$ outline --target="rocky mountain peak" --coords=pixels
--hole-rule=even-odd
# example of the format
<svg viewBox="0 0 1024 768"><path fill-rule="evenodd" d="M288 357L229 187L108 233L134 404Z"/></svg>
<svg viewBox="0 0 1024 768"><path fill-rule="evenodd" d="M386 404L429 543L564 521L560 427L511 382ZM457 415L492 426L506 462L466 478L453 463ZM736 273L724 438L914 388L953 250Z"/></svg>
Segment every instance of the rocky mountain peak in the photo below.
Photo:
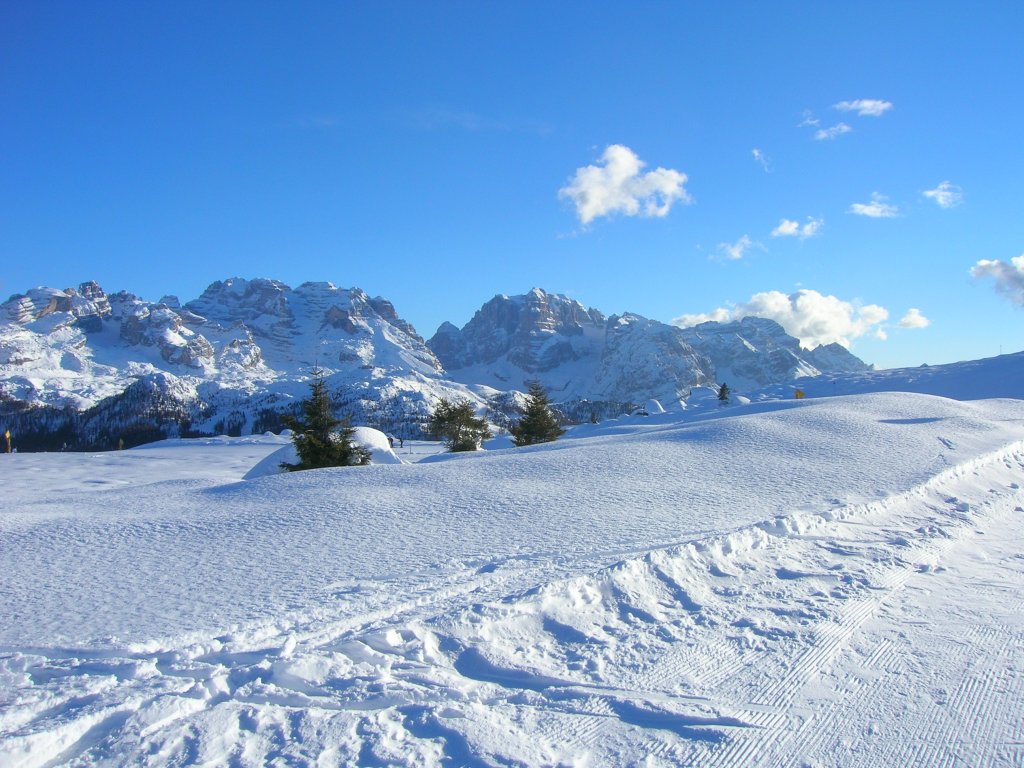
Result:
<svg viewBox="0 0 1024 768"><path fill-rule="evenodd" d="M752 389L805 376L812 376L839 370L868 370L868 366L839 345L831 345L824 351L803 349L798 339L788 334L780 324L768 318L748 316L737 321L723 322L709 321L683 330L684 337L693 346L706 352L713 362L717 381L743 389Z"/></svg>
<svg viewBox="0 0 1024 768"><path fill-rule="evenodd" d="M449 323L444 324L428 343L448 370L493 361L503 356L527 372L540 372L585 354L583 336L588 329L598 334L604 326L604 315L564 295L547 293L535 287L526 294L514 296L499 294L484 304L460 331Z"/></svg>
<svg viewBox="0 0 1024 768"><path fill-rule="evenodd" d="M609 318L573 299L536 288L520 296L497 295L486 303L461 330L449 323L442 325L428 343L453 378L464 383L482 383L498 389L525 389L527 380L538 377L556 400L586 398L612 402L642 401L659 396L678 400L690 387L709 381L710 363L683 342L679 329L631 314Z"/></svg>

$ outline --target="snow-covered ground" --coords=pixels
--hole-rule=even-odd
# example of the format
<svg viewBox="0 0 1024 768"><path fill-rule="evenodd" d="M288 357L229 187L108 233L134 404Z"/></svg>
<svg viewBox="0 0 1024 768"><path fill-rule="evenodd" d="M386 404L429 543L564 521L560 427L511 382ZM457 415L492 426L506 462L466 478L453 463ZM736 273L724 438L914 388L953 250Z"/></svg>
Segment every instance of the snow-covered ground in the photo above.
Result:
<svg viewBox="0 0 1024 768"><path fill-rule="evenodd" d="M4 494L0 537L0 765L631 765L771 766L1022 765L1024 753L1024 400L958 401L926 394L876 393L698 408L582 426L555 444L418 461L438 448L419 442L394 451L405 463L241 478L288 442L279 436L170 441L120 453L0 455Z"/></svg>

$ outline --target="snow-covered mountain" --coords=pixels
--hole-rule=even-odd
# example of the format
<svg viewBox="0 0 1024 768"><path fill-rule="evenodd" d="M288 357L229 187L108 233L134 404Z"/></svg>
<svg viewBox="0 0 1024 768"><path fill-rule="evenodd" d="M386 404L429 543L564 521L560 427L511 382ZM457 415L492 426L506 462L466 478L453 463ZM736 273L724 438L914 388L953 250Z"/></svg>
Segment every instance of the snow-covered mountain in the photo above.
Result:
<svg viewBox="0 0 1024 768"><path fill-rule="evenodd" d="M711 384L714 380L710 361L687 344L680 329L633 314L609 317L570 298L535 288L523 296L498 295L487 302L461 330L449 323L443 324L428 343L452 378L466 384L482 384L498 389L525 390L527 380L538 379L548 390L553 400L562 402L581 399L638 403L654 398L678 402L692 387Z"/></svg>
<svg viewBox="0 0 1024 768"><path fill-rule="evenodd" d="M371 298L359 289L340 289L329 283L306 283L294 289L272 279L245 280L236 278L214 283L195 301L182 305L172 296L153 304L125 291L107 296L95 281L65 291L40 287L0 304L0 365L7 395L23 401L84 408L122 390L137 376L159 371L250 391L284 379L302 378L316 364L329 374L343 372L351 379L373 379L391 375L437 377L442 366L412 327L398 317L392 305L383 298Z"/></svg>
<svg viewBox="0 0 1024 768"><path fill-rule="evenodd" d="M775 321L751 316L732 323L709 322L685 330L630 313L608 317L567 297L535 289L520 297L499 295L487 302L461 330L449 323L443 324L428 343L451 377L466 384L482 384L500 389L524 389L526 380L539 379L558 401L582 398L637 403L653 397L670 403L686 397L692 387L727 382L735 389L751 389L824 373L869 370L869 366L837 344L806 350Z"/></svg>
<svg viewBox="0 0 1024 768"><path fill-rule="evenodd" d="M717 382L728 382L733 389L750 390L803 377L832 373L868 371L870 367L839 344L821 345L812 350L802 348L798 339L786 333L782 326L770 319L750 316L740 320L726 323L707 322L682 330L683 338L692 346L707 355L712 361Z"/></svg>
<svg viewBox="0 0 1024 768"><path fill-rule="evenodd" d="M20 412L18 429L87 435L86 444L103 445L128 430L130 442L144 437L131 431L140 425L125 423L129 411L150 414L142 429L171 422L178 431L246 433L276 426L280 413L304 393L313 366L324 370L338 405L361 419L391 428L396 421L414 424L426 418L438 396L465 396L483 406L483 400L466 388L443 379L441 365L412 326L400 318L386 298L372 298L358 288L342 289L330 283L305 283L294 289L275 280L234 278L212 284L197 300L183 304L171 295L153 304L125 291L108 296L96 282L85 283L77 289L37 288L0 304L0 396L7 412Z"/></svg>
<svg viewBox="0 0 1024 768"><path fill-rule="evenodd" d="M107 295L95 281L70 289L36 288L0 304L0 415L22 435L22 448L48 446L104 447L124 440L130 444L170 434L244 434L278 428L281 414L303 396L314 365L325 372L337 406L359 420L386 430L415 435L439 397L464 397L500 421L530 379L538 378L567 412L578 417L613 415L656 397L668 405L684 400L692 388L727 381L735 389L791 381L794 377L868 367L840 347L807 351L773 322L751 318L732 324L706 324L685 330L629 313L608 317L569 298L535 289L523 296L495 296L461 330L446 322L427 343L386 299L324 282L308 282L293 288L275 280L234 278L213 283L197 299L183 304L173 295L152 303L126 291Z"/></svg>

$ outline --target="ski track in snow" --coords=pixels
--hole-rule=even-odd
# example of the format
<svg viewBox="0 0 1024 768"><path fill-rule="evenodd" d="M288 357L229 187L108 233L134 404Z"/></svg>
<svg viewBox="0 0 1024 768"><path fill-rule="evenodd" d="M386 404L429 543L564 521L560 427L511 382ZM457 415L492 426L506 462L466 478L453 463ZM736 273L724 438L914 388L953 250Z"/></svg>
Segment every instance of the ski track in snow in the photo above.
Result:
<svg viewBox="0 0 1024 768"><path fill-rule="evenodd" d="M3 518L0 565L16 578L2 582L0 606L23 625L0 628L0 765L650 765L761 766L1024 765L1024 564L1019 533L1024 522L1022 405L968 405L921 397L882 397L778 409L752 407L742 418L714 418L680 426L665 420L534 450L468 457L432 464L318 472L227 485L213 462L203 478L91 493L63 489L30 497ZM701 465L701 476L668 471L723 452L735 461ZM362 513L336 517L337 496L371 506ZM856 457L869 446L885 446L885 457ZM122 638L97 636L98 627L115 627ZM794 470L818 462L810 478ZM767 489L764 476L784 478Z"/></svg>

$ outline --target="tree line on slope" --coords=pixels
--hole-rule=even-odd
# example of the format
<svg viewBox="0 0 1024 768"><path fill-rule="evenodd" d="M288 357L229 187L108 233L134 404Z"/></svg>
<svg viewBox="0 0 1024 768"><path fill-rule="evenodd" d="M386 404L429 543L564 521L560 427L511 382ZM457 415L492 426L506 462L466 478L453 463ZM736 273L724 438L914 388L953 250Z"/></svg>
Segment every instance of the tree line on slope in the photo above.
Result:
<svg viewBox="0 0 1024 768"><path fill-rule="evenodd" d="M349 419L335 417L322 372L314 371L309 396L300 403L301 417L286 417L283 422L292 432L292 438L299 460L295 463L282 462L281 466L290 471L319 468L367 465L370 460L370 452L353 440L354 431ZM475 451L492 435L486 419L477 415L470 401L441 398L428 423L429 432L444 441L449 452ZM529 383L526 405L519 420L510 429L516 447L554 441L564 433L545 391L538 381Z"/></svg>
<svg viewBox="0 0 1024 768"><path fill-rule="evenodd" d="M433 434L443 439L450 452L472 451L478 449L484 441L492 436L486 419L477 416L470 402L441 399L430 420L430 429ZM529 382L527 400L518 420L509 427L514 444L518 447L554 441L564 433L546 392L537 380Z"/></svg>

